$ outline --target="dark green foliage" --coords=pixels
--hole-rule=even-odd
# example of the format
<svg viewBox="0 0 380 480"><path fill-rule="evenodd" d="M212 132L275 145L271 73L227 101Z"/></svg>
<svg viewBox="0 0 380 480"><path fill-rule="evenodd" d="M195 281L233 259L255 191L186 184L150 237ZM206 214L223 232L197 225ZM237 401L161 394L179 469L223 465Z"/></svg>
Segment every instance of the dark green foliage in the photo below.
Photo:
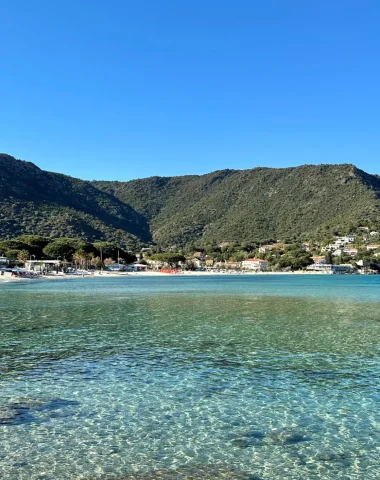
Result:
<svg viewBox="0 0 380 480"><path fill-rule="evenodd" d="M167 263L170 265L175 266L180 262L184 262L186 259L184 255L177 253L162 253L158 254L154 254L150 257L152 261L153 260L154 260Z"/></svg>
<svg viewBox="0 0 380 480"><path fill-rule="evenodd" d="M127 263L131 263L136 260L136 256L125 250L121 248L117 245L113 243L104 241L102 242L95 242L93 245L96 251L96 255L104 259L107 258L112 258L116 260L119 258L123 260Z"/></svg>
<svg viewBox="0 0 380 480"><path fill-rule="evenodd" d="M48 239L41 237L25 235L11 240L4 240L0 242L0 254L3 254L13 261L19 260L24 261L30 259L33 255L33 259L56 259L70 261L77 257L83 260L98 259L99 267L101 263L100 259L110 258L115 261L120 260L128 264L136 261L136 256L123 248L119 245L109 242L96 242L93 244L79 238L66 238Z"/></svg>
<svg viewBox="0 0 380 480"><path fill-rule="evenodd" d="M81 237L89 240L106 239L134 245L140 241L149 241L150 237L149 228L145 219L132 208L113 196L98 189L91 183L63 175L43 171L31 163L17 160L8 155L0 154L0 238L9 237L26 234L39 235L50 237Z"/></svg>
<svg viewBox="0 0 380 480"><path fill-rule="evenodd" d="M43 250L43 254L47 257L52 259L71 260L75 252L81 248L76 239L61 238L53 241L46 246Z"/></svg>
<svg viewBox="0 0 380 480"><path fill-rule="evenodd" d="M148 218L154 241L163 246L184 246L194 242L213 245L226 241L250 244L285 238L289 240L302 238L331 236L337 231L347 233L363 223L377 230L380 225L380 182L378 177L367 174L351 165L306 165L301 167L282 169L258 168L244 171L225 170L201 176L176 177L161 179L156 177L128 182L95 182L96 186L118 197Z"/></svg>
<svg viewBox="0 0 380 480"><path fill-rule="evenodd" d="M4 252L10 250L28 250L28 246L26 242L22 241L21 238L17 238L19 239L12 239L0 241L0 252Z"/></svg>
<svg viewBox="0 0 380 480"><path fill-rule="evenodd" d="M0 155L0 238L9 238L19 235L39 235L49 237L79 237L88 241L106 241L122 246L126 250L133 250L143 242L155 241L159 247L174 247L178 250L185 247L206 247L210 249L223 242L251 245L250 249L220 251L222 258L242 257L241 251L252 252L255 245L273 240L286 240L290 242L306 239L327 241L337 233L343 234L355 231L359 225L365 225L373 230L380 231L380 177L366 173L351 165L312 165L283 169L258 168L243 171L223 170L200 176L168 177L154 177L126 182L87 182L62 175L43 171L31 163L19 161L7 155ZM37 246L24 240L30 253Z"/></svg>

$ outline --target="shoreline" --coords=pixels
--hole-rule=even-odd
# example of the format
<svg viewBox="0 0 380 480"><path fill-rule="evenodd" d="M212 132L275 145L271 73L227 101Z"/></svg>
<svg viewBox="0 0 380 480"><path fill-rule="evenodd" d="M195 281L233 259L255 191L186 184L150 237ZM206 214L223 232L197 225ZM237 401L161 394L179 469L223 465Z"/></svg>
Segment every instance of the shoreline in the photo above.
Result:
<svg viewBox="0 0 380 480"><path fill-rule="evenodd" d="M179 277L222 276L255 276L288 275L315 275L319 276L324 275L332 275L324 272L308 272L304 271L286 272L253 272L245 271L244 273L240 272L220 272L186 271L178 274L174 274L151 271L145 272L127 272L123 273L103 272L102 273L98 272L86 275L46 275L35 278L4 276L0 277L0 283L8 283L28 281L28 282L39 281L53 281L69 279L71 280L86 279L120 278L128 277L132 278L141 277L159 277L163 278L172 277Z"/></svg>

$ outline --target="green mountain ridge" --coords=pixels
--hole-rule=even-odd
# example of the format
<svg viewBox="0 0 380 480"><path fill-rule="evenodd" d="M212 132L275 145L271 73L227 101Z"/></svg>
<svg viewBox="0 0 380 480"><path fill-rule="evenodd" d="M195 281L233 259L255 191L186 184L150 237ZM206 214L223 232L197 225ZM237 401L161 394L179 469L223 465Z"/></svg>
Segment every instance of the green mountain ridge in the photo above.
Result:
<svg viewBox="0 0 380 480"><path fill-rule="evenodd" d="M18 160L8 155L0 154L0 238L29 233L58 237L63 236L78 236L89 240L102 239L122 241L129 244L153 241L163 247L181 247L193 242L217 244L225 241L236 242L258 242L274 239L310 237L326 230L347 232L364 224L380 230L380 176L367 173L350 164L326 165L313 165L276 169L261 167L248 170L222 170L203 175L190 175L179 177L152 177L125 182L115 181L85 181L59 174L41 170L31 163Z"/></svg>
<svg viewBox="0 0 380 480"><path fill-rule="evenodd" d="M9 237L22 234L36 234L54 237L69 236L86 238L90 240L103 238L127 241L150 241L149 227L143 216L115 197L98 189L91 183L60 174L44 171L31 163L18 160L8 155L0 154L0 237Z"/></svg>

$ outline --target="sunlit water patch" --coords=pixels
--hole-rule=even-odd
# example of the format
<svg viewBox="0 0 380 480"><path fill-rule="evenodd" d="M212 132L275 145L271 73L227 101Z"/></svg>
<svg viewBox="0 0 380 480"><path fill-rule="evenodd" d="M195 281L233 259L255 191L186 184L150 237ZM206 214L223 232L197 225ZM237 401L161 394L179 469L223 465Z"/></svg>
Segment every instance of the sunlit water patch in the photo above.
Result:
<svg viewBox="0 0 380 480"><path fill-rule="evenodd" d="M0 477L11 480L110 479L124 480L173 479L374 479L379 477L380 436L379 389L380 278L374 277L260 276L224 278L138 278L83 280L0 286L1 315L0 360Z"/></svg>

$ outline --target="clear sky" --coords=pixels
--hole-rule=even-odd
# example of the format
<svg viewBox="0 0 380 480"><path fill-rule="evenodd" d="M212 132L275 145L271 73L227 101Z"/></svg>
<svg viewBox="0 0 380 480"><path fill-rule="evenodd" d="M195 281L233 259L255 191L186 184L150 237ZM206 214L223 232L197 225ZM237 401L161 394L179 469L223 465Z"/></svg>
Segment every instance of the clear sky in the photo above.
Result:
<svg viewBox="0 0 380 480"><path fill-rule="evenodd" d="M352 163L372 173L380 173L380 0L133 0L12 0L0 2L0 151L34 162L42 168L88 179L127 179L157 175L174 175L202 173L225 168L279 167L310 163Z"/></svg>

